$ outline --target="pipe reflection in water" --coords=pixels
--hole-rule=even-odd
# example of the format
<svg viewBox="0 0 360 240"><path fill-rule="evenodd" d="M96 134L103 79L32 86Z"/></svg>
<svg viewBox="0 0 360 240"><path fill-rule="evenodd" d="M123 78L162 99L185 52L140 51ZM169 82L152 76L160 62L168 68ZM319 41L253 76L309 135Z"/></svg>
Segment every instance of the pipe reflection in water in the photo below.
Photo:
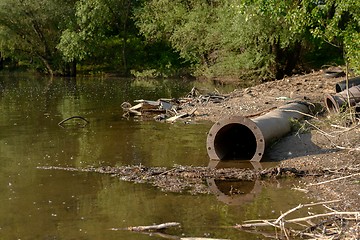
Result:
<svg viewBox="0 0 360 240"><path fill-rule="evenodd" d="M218 200L226 204L231 205L241 205L247 203L252 202L257 195L261 192L262 188L259 180L254 181L238 181L224 180L206 179L207 183L212 193L216 196Z"/></svg>
<svg viewBox="0 0 360 240"><path fill-rule="evenodd" d="M228 180L207 179L206 181L209 188L212 193L216 196L218 200L226 204L231 205L241 205L247 203L252 202L255 198L262 190L262 186L260 180L252 181ZM242 169L254 169L256 170L263 169L263 165L259 162L243 161L228 161L210 160L208 166L211 168L228 168L232 167Z"/></svg>

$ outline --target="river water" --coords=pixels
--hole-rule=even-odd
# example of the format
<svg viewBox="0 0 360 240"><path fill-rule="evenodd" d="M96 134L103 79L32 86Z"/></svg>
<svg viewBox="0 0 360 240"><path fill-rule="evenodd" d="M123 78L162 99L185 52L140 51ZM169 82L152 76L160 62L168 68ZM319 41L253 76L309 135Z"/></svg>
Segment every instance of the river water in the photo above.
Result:
<svg viewBox="0 0 360 240"><path fill-rule="evenodd" d="M206 166L209 161L205 150L206 134L212 124L207 122L187 124L180 123L170 124L148 121L129 120L122 117L121 102L137 99L155 100L161 97L170 98L184 96L192 88L194 83L172 80L150 81L135 81L130 79L85 77L76 79L49 79L36 76L0 75L0 239L164 239L163 236L142 234L121 230L115 231L111 228L125 228L130 226L149 225L175 221L181 223L181 228L167 229L168 239L172 236L225 238L230 239L258 239L262 237L228 228L246 219L275 218L280 212L296 206L303 197L288 187L291 183L279 182L275 184L259 182L253 183L242 183L208 182L215 194L205 195L195 195L163 192L147 184L135 184L121 181L113 177L96 173L72 172L57 170L44 170L36 167L47 166L75 167L136 165L172 167L176 164L199 166ZM91 123L84 127L76 123L61 127L57 124L62 120L75 115L85 117ZM228 196L220 189L232 189L235 187L245 192L238 196Z"/></svg>

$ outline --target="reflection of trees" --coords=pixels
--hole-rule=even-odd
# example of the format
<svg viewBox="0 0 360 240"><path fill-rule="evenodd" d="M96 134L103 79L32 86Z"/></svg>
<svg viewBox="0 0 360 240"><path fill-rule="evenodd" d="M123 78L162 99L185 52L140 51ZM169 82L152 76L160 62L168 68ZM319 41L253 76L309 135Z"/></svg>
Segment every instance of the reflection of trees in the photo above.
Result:
<svg viewBox="0 0 360 240"><path fill-rule="evenodd" d="M224 237L235 234L227 229L219 229L219 227L228 225L229 220L229 216L238 214L241 220L241 212L236 209L231 210L230 208L217 201L210 195L200 195L196 196L184 194L166 194L145 184L134 184L115 180L109 185L98 193L97 203L101 208L104 214L115 223L118 228L141 225L150 225L154 223L163 223L169 221L181 222L182 228L181 233L193 236L201 236L208 231L217 233Z"/></svg>
<svg viewBox="0 0 360 240"><path fill-rule="evenodd" d="M131 86L133 95L131 95L131 99L140 99L138 98L149 100L156 100L160 98L176 98L185 96L189 92L191 88L190 83L184 81L164 79L162 80L135 80L131 82ZM138 94L141 93L141 95Z"/></svg>
<svg viewBox="0 0 360 240"><path fill-rule="evenodd" d="M2 96L5 90L5 85L4 80L0 75L0 96Z"/></svg>
<svg viewBox="0 0 360 240"><path fill-rule="evenodd" d="M173 124L169 124L149 122L141 124L141 127L134 136L134 144L140 147L145 157L143 164L150 166L167 166L171 167L175 164L185 165L204 166L208 160L206 154L206 150L204 145L206 140L206 132L208 128L207 124L197 125Z"/></svg>

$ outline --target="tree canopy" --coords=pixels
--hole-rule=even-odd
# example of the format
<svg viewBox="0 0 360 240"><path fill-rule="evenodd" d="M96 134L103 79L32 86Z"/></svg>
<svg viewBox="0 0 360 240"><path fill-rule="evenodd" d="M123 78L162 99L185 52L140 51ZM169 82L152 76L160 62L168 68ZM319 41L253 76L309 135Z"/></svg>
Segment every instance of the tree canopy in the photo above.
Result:
<svg viewBox="0 0 360 240"><path fill-rule="evenodd" d="M77 64L78 68L100 68L104 71L116 71L123 75L146 71L164 76L187 73L196 76L205 76L209 78L262 79L278 79L298 71L319 67L325 64L342 64L346 62L356 71L360 71L360 2L356 0L224 0L88 0L0 0L0 50L2 59L8 59L17 63L22 63L50 74L55 73L63 74L69 71L69 66Z"/></svg>
<svg viewBox="0 0 360 240"><path fill-rule="evenodd" d="M61 58L62 54L56 48L59 39L69 20L68 16L72 16L73 1L69 0L62 0L58 1L50 0L41 0L37 1L27 0L0 0L0 47L3 57L10 57L20 61L24 60L31 63L35 67L47 72L53 74L54 69L61 69L64 67Z"/></svg>

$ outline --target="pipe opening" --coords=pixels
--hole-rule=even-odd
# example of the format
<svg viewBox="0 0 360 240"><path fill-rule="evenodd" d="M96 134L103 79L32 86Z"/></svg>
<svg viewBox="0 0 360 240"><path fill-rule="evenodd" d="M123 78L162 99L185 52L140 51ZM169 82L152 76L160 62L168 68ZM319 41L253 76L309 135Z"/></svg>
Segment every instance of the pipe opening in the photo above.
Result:
<svg viewBox="0 0 360 240"><path fill-rule="evenodd" d="M332 97L333 96L327 96L326 99L326 106L329 112L332 113L337 113L338 111L338 109Z"/></svg>
<svg viewBox="0 0 360 240"><path fill-rule="evenodd" d="M357 104L355 107L355 116L356 118L360 118L360 104Z"/></svg>
<svg viewBox="0 0 360 240"><path fill-rule="evenodd" d="M335 90L336 88L336 93L342 92L343 90L339 83L337 85L336 83Z"/></svg>
<svg viewBox="0 0 360 240"><path fill-rule="evenodd" d="M214 140L214 145L216 150L216 154L220 157L220 160L251 160L256 153L257 145L256 137L250 128L242 124L236 123L231 123L221 128L217 133Z"/></svg>

